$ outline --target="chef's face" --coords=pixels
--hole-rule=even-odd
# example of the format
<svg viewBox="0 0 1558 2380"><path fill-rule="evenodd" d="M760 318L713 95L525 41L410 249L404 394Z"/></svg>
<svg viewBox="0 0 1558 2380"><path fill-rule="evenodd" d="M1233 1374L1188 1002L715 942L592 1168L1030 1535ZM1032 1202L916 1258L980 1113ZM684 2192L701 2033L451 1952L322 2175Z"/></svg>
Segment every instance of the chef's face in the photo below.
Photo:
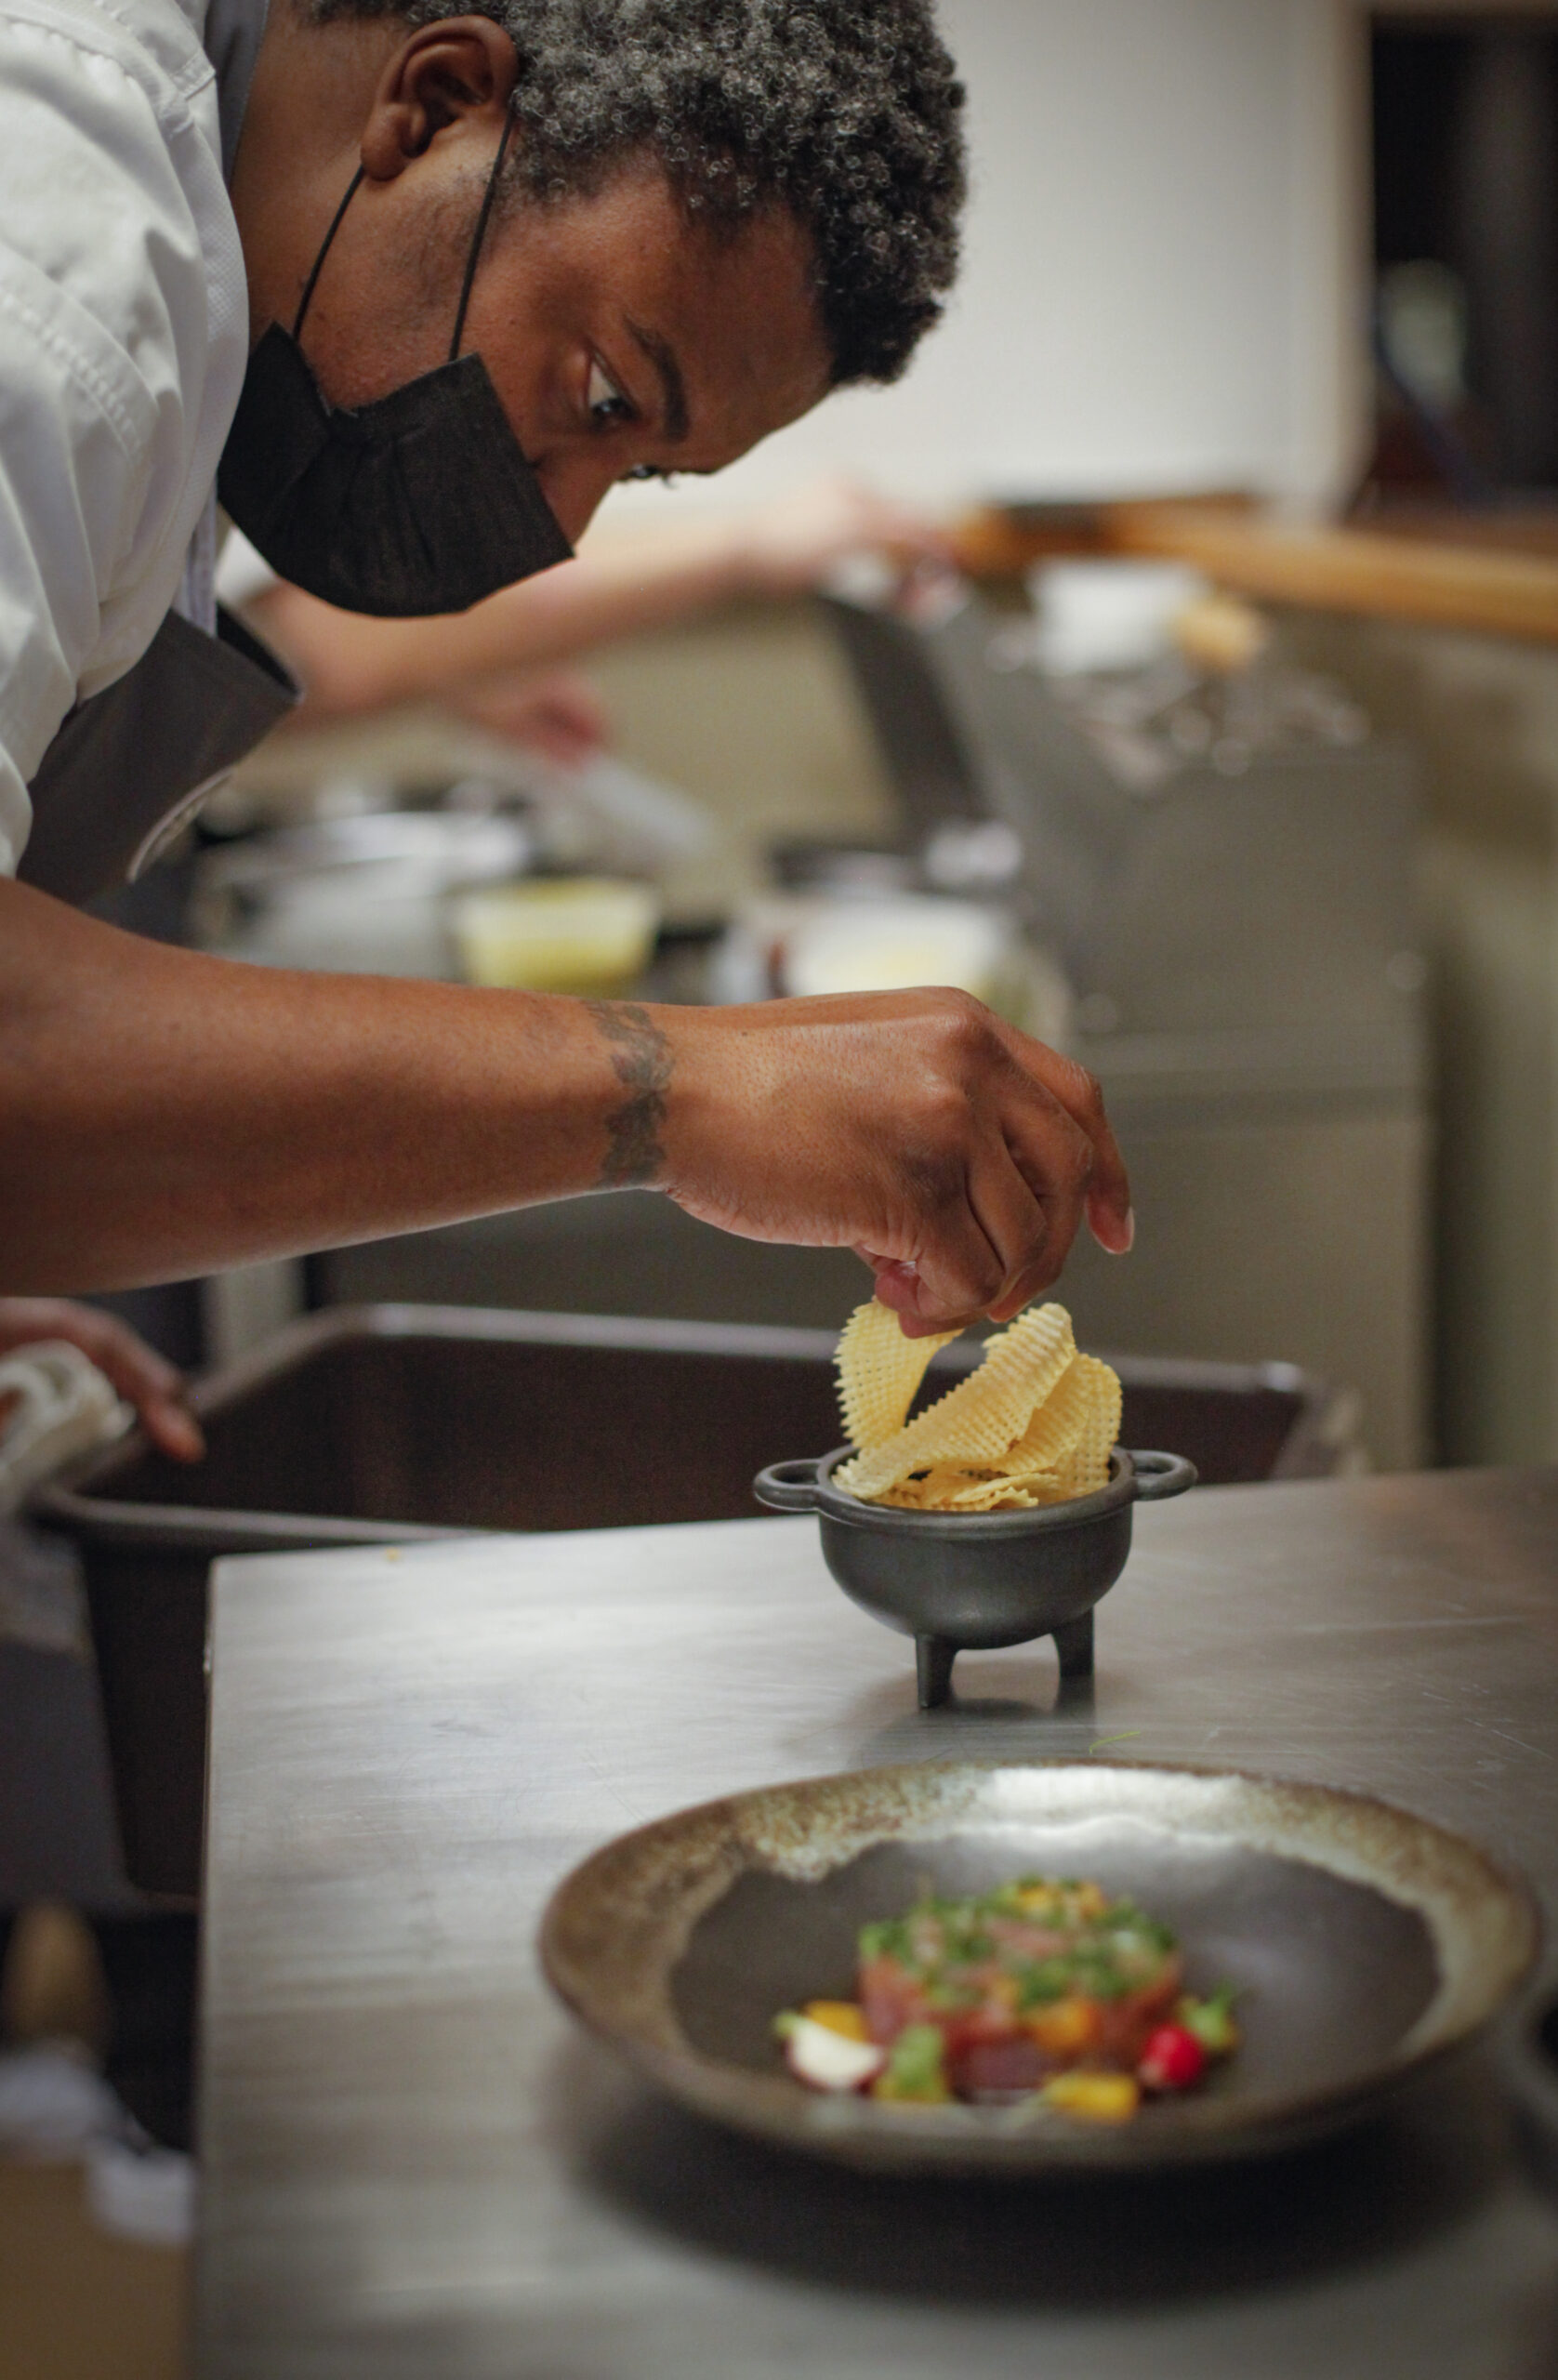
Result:
<svg viewBox="0 0 1558 2380"><path fill-rule="evenodd" d="M610 486L626 476L715 471L816 403L829 386L828 358L811 288L807 241L793 218L778 207L724 233L687 216L654 159L629 161L594 194L499 206L483 240L461 347L481 356L564 533L576 540ZM376 63L373 100L348 148L322 139L290 176L255 170L241 149L234 192L249 271L252 334L294 319L299 295L359 155L366 170L325 261L304 323L301 344L325 397L338 406L375 400L446 360L467 258L499 139L514 68L512 46L486 20L465 19L422 29Z"/></svg>
<svg viewBox="0 0 1558 2380"><path fill-rule="evenodd" d="M807 283L805 248L792 218L779 213L748 224L732 240L689 226L661 172L640 165L590 198L514 209L484 243L463 333L463 350L481 354L517 436L565 534L575 540L612 484L632 473L714 472L810 408L827 390L827 365ZM350 406L378 397L447 357L462 270L480 204L480 189L462 188L463 205L440 209L441 261L415 245L403 304L387 317L384 293L409 228L399 225L412 177L388 186L389 205L364 210L364 242L381 242L376 268L362 256L332 301L328 261L303 332L304 349L328 399Z"/></svg>

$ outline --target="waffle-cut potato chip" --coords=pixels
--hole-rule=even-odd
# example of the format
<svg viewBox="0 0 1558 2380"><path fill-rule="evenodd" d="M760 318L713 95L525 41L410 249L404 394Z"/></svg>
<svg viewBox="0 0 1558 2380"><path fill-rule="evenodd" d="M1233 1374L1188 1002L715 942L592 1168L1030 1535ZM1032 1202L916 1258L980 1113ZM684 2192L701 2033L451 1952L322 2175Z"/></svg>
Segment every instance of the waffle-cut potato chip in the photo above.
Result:
<svg viewBox="0 0 1558 2380"><path fill-rule="evenodd" d="M1087 1424L1060 1469L1068 1496L1079 1496L1094 1492L1108 1484L1110 1454L1118 1440L1122 1405L1120 1382L1110 1367L1095 1357L1080 1355L1076 1359L1076 1371L1085 1375L1089 1399Z"/></svg>
<svg viewBox="0 0 1558 2380"><path fill-rule="evenodd" d="M954 1493L950 1508L956 1512L984 1513L1010 1509L1030 1509L1043 1500L1034 1490L1032 1479L1017 1480L1003 1476L986 1482L971 1484ZM1055 1474L1037 1474L1045 1482L1059 1484Z"/></svg>
<svg viewBox="0 0 1558 2380"><path fill-rule="evenodd" d="M1039 1501L1010 1481L1002 1480L963 1493L950 1509L957 1514L969 1516L1034 1509ZM922 1507L922 1509L949 1509L945 1507Z"/></svg>
<svg viewBox="0 0 1558 2380"><path fill-rule="evenodd" d="M1002 1492L1023 1498L1024 1505L1036 1505L1066 1501L1072 1491L1064 1484L1060 1472L1044 1470L1004 1478L1000 1484Z"/></svg>
<svg viewBox="0 0 1558 2380"><path fill-rule="evenodd" d="M1027 1429L1036 1407L1046 1401L1076 1353L1068 1314L1056 1304L1027 1311L989 1341L981 1367L878 1448L864 1450L837 1473L835 1485L864 1499L875 1499L919 1467L944 1461L994 1464Z"/></svg>
<svg viewBox="0 0 1558 2380"><path fill-rule="evenodd" d="M967 1467L956 1464L936 1464L911 1474L884 1493L879 1501L895 1504L906 1509L946 1509L954 1491L969 1484L972 1475ZM979 1476L987 1479L994 1475L986 1471Z"/></svg>
<svg viewBox="0 0 1558 2380"><path fill-rule="evenodd" d="M970 1514L1031 1510L1085 1496L1108 1484L1110 1454L1118 1437L1121 1406L1120 1383L1107 1364L1076 1352L1065 1310L1052 1304L1027 1313L988 1342L981 1367L910 1423L904 1421L932 1349L946 1341L904 1342L894 1315L874 1305L858 1311L840 1342L839 1368L847 1421L859 1452L835 1474L835 1485L864 1499L904 1510ZM880 1430L895 1409L899 1426L872 1445L863 1443L861 1429Z"/></svg>
<svg viewBox="0 0 1558 2380"><path fill-rule="evenodd" d="M845 1430L852 1446L868 1451L888 1442L903 1429L912 1402L934 1353L959 1334L954 1331L911 1340L904 1335L895 1312L874 1300L857 1308L846 1325L836 1355Z"/></svg>
<svg viewBox="0 0 1558 2380"><path fill-rule="evenodd" d="M1083 1439L1093 1412L1097 1395L1088 1366L1092 1361L1077 1355L1063 1374L1046 1401L1036 1409L1025 1432L1002 1460L999 1467L1012 1477L1025 1472L1058 1471Z"/></svg>

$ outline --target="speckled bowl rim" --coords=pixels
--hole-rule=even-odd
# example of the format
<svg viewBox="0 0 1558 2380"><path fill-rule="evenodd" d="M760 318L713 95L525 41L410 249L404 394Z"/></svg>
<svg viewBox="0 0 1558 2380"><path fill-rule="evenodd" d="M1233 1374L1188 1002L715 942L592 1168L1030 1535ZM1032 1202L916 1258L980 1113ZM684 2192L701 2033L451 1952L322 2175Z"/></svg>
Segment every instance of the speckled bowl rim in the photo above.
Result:
<svg viewBox="0 0 1558 2380"><path fill-rule="evenodd" d="M869 2171L1015 2178L1075 2170L1137 2173L1268 2155L1314 2141L1379 2111L1399 2092L1467 2050L1494 2026L1534 1969L1542 1942L1539 1903L1520 1871L1464 1834L1372 1794L1247 1770L1164 1762L1067 1760L918 1763L851 1771L747 1791L677 1812L612 1840L571 1871L551 1896L538 1935L539 1960L549 1983L573 2014L652 2082L699 2113L768 2142ZM915 1831L879 1822L849 1831L831 1856L802 1834L790 1860L747 1856L762 1845L762 1816L787 1798L884 1805L915 1792L972 1790L1005 1776L1088 1780L1083 1801L1028 1818L1036 1825L1102 1813L1086 1796L1127 1792L1115 1813L1184 1832L1161 1816L1161 1789L1176 1785L1240 1792L1266 1815L1263 1830L1241 1823L1209 1831L1364 1884L1423 1916L1441 1977L1431 2003L1393 2051L1367 2072L1325 2088L1272 2096L1252 2105L1227 2095L1154 2108L1133 2125L1089 2130L1053 2119L1042 2130L1010 2121L1017 2112L953 2106L906 2110L812 2094L788 2077L716 2061L686 2044L670 2003L670 1980L697 1921L752 1867L816 1881L883 1840L939 1840L992 1827L988 1809ZM601 1989L600 1950L616 1950L623 1894L634 1892L663 1936L658 1964L634 1971L629 2012ZM1444 1905L1457 1887L1471 1897L1493 1933L1481 1977L1468 1972L1470 1917L1459 1943ZM1392 1891L1358 1844L1382 1827L1406 1866ZM702 1855L703 1872L678 1884L654 1867L656 1847ZM1335 1824L1328 1859L1301 1847L1305 1831L1325 1811ZM1406 1857L1409 1845L1419 1865L1431 1847L1443 1866L1440 1889ZM588 1905L603 1895L614 1923L590 1926ZM1128 1806L1130 1779L1144 1797L1140 1811Z"/></svg>

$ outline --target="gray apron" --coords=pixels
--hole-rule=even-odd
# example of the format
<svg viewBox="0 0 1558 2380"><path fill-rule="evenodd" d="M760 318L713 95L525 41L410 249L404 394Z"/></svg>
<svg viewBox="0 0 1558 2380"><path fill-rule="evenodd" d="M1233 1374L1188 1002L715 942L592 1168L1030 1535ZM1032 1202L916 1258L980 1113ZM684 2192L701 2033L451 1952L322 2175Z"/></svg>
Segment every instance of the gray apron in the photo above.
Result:
<svg viewBox="0 0 1558 2380"><path fill-rule="evenodd" d="M143 657L124 677L72 709L59 728L29 787L34 820L18 874L22 881L77 906L141 874L165 852L218 785L299 699L299 689L281 664L230 615L219 609L215 638L170 612Z"/></svg>

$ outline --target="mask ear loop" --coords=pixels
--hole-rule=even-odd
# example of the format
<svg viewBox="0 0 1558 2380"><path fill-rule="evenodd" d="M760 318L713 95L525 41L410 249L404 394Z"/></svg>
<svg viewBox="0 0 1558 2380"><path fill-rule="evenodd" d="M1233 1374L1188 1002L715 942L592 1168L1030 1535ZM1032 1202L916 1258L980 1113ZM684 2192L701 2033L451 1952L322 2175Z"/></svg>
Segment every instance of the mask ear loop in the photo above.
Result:
<svg viewBox="0 0 1558 2380"><path fill-rule="evenodd" d="M460 351L466 317L478 263L496 195L500 175L514 120L511 109L506 108L503 129L468 257L448 358L451 363L457 359Z"/></svg>
<svg viewBox="0 0 1558 2380"><path fill-rule="evenodd" d="M346 212L364 176L365 168L360 164L344 196L332 219L301 295L292 331L294 342L297 340L323 264Z"/></svg>

